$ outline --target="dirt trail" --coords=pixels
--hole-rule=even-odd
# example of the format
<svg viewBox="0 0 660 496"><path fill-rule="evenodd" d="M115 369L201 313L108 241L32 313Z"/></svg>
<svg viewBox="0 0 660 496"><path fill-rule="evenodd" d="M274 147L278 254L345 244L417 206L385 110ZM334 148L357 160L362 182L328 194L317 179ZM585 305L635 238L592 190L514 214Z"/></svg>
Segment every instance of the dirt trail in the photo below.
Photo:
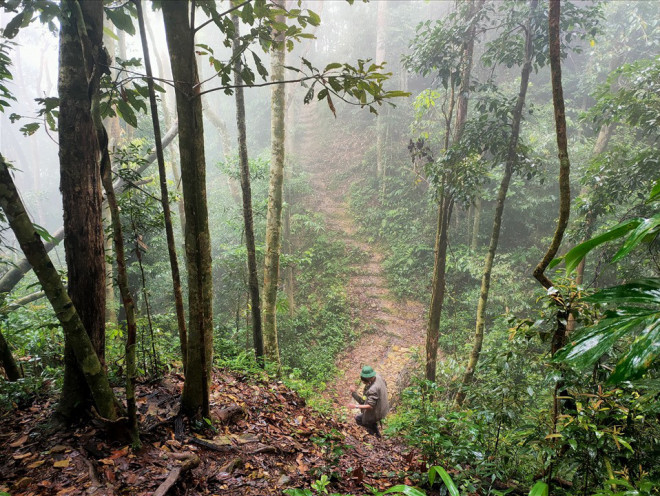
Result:
<svg viewBox="0 0 660 496"><path fill-rule="evenodd" d="M346 172L362 157L363 149L350 150L350 144L336 142L336 146L322 146L318 134L319 127L314 116L314 107L306 106L298 118L302 132L294 151L305 170L309 173L313 190L313 208L324 215L327 230L331 232L351 250L357 249L362 254L351 267L351 274L348 286L348 294L352 315L360 324L357 330L360 334L353 346L342 353L335 362L340 373L328 386L324 395L340 407L350 401L349 386L359 384L358 376L361 366L368 364L374 367L387 382L391 401L396 404L399 391L408 383L412 357L424 351L426 309L418 302L402 300L389 291L382 263L384 258L381 248L361 239L349 210L347 192L352 179Z"/></svg>

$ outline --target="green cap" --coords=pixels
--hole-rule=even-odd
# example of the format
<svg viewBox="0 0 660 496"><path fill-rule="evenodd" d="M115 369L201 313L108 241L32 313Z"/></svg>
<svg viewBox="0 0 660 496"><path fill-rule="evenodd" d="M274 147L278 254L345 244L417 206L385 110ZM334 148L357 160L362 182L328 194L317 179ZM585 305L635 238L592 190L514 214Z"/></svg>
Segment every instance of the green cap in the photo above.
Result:
<svg viewBox="0 0 660 496"><path fill-rule="evenodd" d="M376 373L371 366L365 365L362 369L361 374L361 378L368 379L366 378L371 378L376 376Z"/></svg>

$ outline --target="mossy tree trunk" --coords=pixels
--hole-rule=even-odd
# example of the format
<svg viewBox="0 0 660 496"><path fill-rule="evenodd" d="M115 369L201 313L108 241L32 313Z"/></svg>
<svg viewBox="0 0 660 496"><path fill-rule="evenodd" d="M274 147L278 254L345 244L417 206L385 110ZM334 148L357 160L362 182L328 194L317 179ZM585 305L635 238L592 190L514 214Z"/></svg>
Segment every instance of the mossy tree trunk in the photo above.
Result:
<svg viewBox="0 0 660 496"><path fill-rule="evenodd" d="M189 19L187 2L163 2L162 7L172 72L175 83L176 104L179 123L179 150L186 221L185 236L185 247L188 278L188 300L189 310L187 360L186 374L182 398L182 411L191 417L200 413L207 418L209 414L209 390L211 373L213 333L211 251L207 207L203 119L198 73L194 53L194 31Z"/></svg>
<svg viewBox="0 0 660 496"><path fill-rule="evenodd" d="M34 269L36 275L63 329L67 345L71 350L93 404L100 415L107 420L116 420L119 416L119 407L109 383L103 367L95 351L94 345L85 329L81 318L61 281L60 276L47 255L45 248L26 211L3 157L0 155L0 204L15 235L26 257ZM103 316L103 308L98 308L99 313Z"/></svg>
<svg viewBox="0 0 660 496"><path fill-rule="evenodd" d="M232 15L235 30L233 41L234 73L236 108L236 114L238 134L238 146L243 209L243 214L247 254L248 284L251 306L253 343L256 357L258 362L263 365L264 350L261 313L261 307L255 242L249 162L248 157L244 92L242 87L243 83L241 75L242 68L241 57L239 53L240 27L238 16Z"/></svg>
<svg viewBox="0 0 660 496"><path fill-rule="evenodd" d="M271 89L271 157L267 215L265 268L264 273L263 306L263 324L264 356L267 361L280 368L280 360L278 342L276 316L276 305L279 275L279 262L281 247L283 180L284 173L285 109L285 89L283 84L274 84ZM284 32L276 32L274 38L276 43L271 51L271 81L283 81L285 69L285 37ZM285 17L281 15L275 20L279 23L285 23Z"/></svg>

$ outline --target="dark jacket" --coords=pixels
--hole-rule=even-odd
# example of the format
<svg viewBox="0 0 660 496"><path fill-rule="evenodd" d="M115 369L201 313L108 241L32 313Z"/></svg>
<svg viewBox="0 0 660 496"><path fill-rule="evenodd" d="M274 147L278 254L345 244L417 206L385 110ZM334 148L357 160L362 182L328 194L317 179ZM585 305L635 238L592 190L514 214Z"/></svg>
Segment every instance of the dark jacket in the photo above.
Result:
<svg viewBox="0 0 660 496"><path fill-rule="evenodd" d="M376 379L372 384L366 385L363 392L364 398L353 391L352 396L359 404L367 404L371 406L371 409L362 410L363 420L364 424L370 424L375 423L384 418L389 411L389 407L386 382L377 373Z"/></svg>

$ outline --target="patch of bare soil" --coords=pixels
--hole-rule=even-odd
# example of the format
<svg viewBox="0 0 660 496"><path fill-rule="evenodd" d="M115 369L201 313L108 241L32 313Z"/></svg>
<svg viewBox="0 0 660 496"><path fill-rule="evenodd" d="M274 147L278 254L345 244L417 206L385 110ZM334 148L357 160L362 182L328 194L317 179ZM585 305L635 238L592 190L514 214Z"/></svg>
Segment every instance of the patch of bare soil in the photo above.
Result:
<svg viewBox="0 0 660 496"><path fill-rule="evenodd" d="M321 138L314 114L314 106L306 106L299 119L303 132L297 144L296 153L303 167L310 175L313 192L313 208L324 215L327 228L351 250L358 250L363 256L357 258L351 270L348 292L353 317L361 323L358 341L337 359L336 365L340 373L328 386L324 394L340 407L350 401L349 386L359 384L359 372L363 364L373 366L387 382L391 402L395 405L400 392L407 384L414 355L424 351L426 308L420 302L402 300L391 293L388 288L382 264L384 257L381 248L360 238L357 227L350 213L347 194L352 179L347 171L362 161L362 155L371 145L371 137L341 134L341 124L323 132L334 135L334 146L320 146Z"/></svg>

